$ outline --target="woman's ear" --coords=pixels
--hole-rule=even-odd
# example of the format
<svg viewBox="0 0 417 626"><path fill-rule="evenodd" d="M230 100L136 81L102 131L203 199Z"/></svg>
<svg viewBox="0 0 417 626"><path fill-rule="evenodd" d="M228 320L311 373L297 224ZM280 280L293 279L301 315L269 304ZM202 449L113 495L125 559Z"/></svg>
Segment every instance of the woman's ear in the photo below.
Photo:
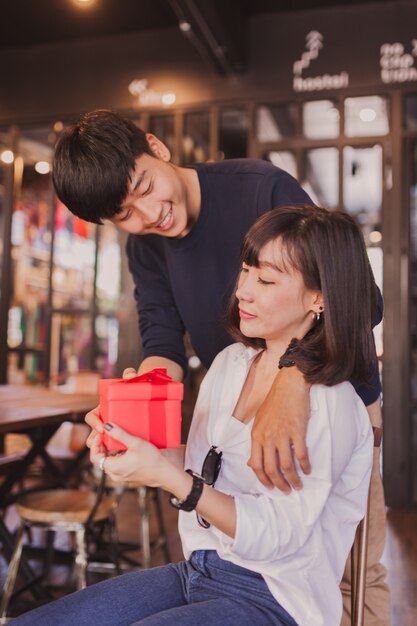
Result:
<svg viewBox="0 0 417 626"><path fill-rule="evenodd" d="M171 158L171 154L170 151L166 145L154 135L150 133L147 133L146 136L149 146L153 154L158 158L166 162L169 162Z"/></svg>
<svg viewBox="0 0 417 626"><path fill-rule="evenodd" d="M313 298L312 311L315 313L320 313L324 311L324 300L323 295L321 291L317 291L314 296Z"/></svg>

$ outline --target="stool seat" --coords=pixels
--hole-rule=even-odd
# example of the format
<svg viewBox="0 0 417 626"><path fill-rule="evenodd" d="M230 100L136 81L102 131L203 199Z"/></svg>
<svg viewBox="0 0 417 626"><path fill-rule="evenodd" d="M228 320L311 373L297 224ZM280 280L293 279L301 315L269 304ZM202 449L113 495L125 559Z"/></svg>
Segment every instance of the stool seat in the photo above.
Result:
<svg viewBox="0 0 417 626"><path fill-rule="evenodd" d="M23 548L23 532L36 526L46 531L45 567L43 577L48 578L53 555L54 536L56 531L65 531L73 534L75 543L74 556L77 589L85 588L87 584L86 576L88 563L88 538L87 533L93 531L94 527L106 525L109 529L110 537L109 549L114 553L114 566L118 572L117 554L116 550L115 513L118 500L112 496L104 496L101 489L97 493L85 491L56 489L58 490L46 490L21 496L15 503L16 511L20 518L20 523L16 536L16 542L10 562L0 605L0 624L8 623L7 611L17 576Z"/></svg>
<svg viewBox="0 0 417 626"><path fill-rule="evenodd" d="M93 507L96 500L96 494L91 492L75 490L52 490L34 493L21 497L16 503L16 510L19 516L26 521L42 523L85 523ZM115 498L111 496L103 497L94 516L94 521L100 521L109 518L116 508L116 502Z"/></svg>

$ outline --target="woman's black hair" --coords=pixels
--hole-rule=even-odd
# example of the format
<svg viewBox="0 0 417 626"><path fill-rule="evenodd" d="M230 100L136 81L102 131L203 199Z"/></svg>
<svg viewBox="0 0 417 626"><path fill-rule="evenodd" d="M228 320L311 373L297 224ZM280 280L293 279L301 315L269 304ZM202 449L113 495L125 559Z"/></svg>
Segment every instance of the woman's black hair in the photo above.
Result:
<svg viewBox="0 0 417 626"><path fill-rule="evenodd" d="M372 333L372 319L377 303L377 293L362 234L352 217L340 211L331 212L315 206L306 205L276 208L263 215L249 230L244 240L241 251L242 262L259 268L259 256L262 249L267 243L279 239L284 248L285 257L290 265L301 273L306 288L323 292L324 310L320 320L302 340L293 339L290 346L295 348L291 356L308 382L331 385L347 380L368 381L371 375L370 364L375 363L375 351ZM237 299L233 293L227 315L227 329L234 339L247 345L259 348L266 347L263 338L248 338L241 333Z"/></svg>
<svg viewBox="0 0 417 626"><path fill-rule="evenodd" d="M135 166L135 159L145 153L153 156L144 132L131 121L110 110L96 110L82 116L77 124L66 129L57 142L53 164L53 183L59 199L77 216L89 222L101 224L103 219L109 219L121 212L121 205L128 192L128 185Z"/></svg>

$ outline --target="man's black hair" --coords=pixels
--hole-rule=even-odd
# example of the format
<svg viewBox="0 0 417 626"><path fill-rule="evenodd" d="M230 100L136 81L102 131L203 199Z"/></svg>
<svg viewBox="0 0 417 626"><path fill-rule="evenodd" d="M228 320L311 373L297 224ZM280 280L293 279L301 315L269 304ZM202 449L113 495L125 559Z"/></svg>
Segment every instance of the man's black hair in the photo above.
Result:
<svg viewBox="0 0 417 626"><path fill-rule="evenodd" d="M135 159L145 153L153 155L144 132L131 121L110 110L96 110L82 116L78 123L66 129L56 145L53 166L53 183L59 199L77 216L87 221L102 225L102 219L112 218L121 211L121 205L128 192L128 187L135 164Z"/></svg>

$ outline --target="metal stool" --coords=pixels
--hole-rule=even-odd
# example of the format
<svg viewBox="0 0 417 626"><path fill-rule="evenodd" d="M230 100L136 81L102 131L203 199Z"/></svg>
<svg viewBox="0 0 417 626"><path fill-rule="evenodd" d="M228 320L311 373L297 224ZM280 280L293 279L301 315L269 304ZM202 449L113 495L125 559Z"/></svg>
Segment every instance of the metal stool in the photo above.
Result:
<svg viewBox="0 0 417 626"><path fill-rule="evenodd" d="M369 518L371 491L369 489L367 505L367 512L357 528L354 542L350 553L351 559L351 626L364 626L365 593L366 589L366 578L367 556L369 525ZM380 448L382 437L382 428L373 427L374 437L374 448Z"/></svg>
<svg viewBox="0 0 417 626"><path fill-rule="evenodd" d="M113 543L115 544L115 527L114 518L116 507L116 499L111 496L102 497L102 493L96 494L92 492L73 490L52 490L33 493L19 498L16 503L16 511L21 518L21 522L17 534L16 543L10 563L0 606L0 624L5 624L7 612L18 572L23 546L23 532L34 527L45 528L48 532L48 548L52 548L53 533L58 530L74 533L76 546L75 555L76 583L77 590L86 587L87 556L86 533L91 527L100 522L108 522ZM50 556L47 551L48 566L50 560Z"/></svg>
<svg viewBox="0 0 417 626"><path fill-rule="evenodd" d="M138 545L118 543L118 554L119 558L118 565L121 570L142 569L149 568L151 564L151 549L162 548L166 564L171 561L162 509L161 495L162 491L158 488L147 487L134 482L116 483L106 476L104 485L104 489L114 494L119 503L125 492L136 492L138 505L139 519L139 538ZM158 535L155 541L151 542L150 537L150 521L151 509L150 504L153 499L155 505L158 527ZM85 478L87 484L96 485L99 479L96 468L92 467ZM97 571L105 570L109 567L114 567L113 564L91 562L88 568ZM139 563L122 552L136 550L139 545L141 552L141 563ZM119 561L123 559L128 564L124 565Z"/></svg>

